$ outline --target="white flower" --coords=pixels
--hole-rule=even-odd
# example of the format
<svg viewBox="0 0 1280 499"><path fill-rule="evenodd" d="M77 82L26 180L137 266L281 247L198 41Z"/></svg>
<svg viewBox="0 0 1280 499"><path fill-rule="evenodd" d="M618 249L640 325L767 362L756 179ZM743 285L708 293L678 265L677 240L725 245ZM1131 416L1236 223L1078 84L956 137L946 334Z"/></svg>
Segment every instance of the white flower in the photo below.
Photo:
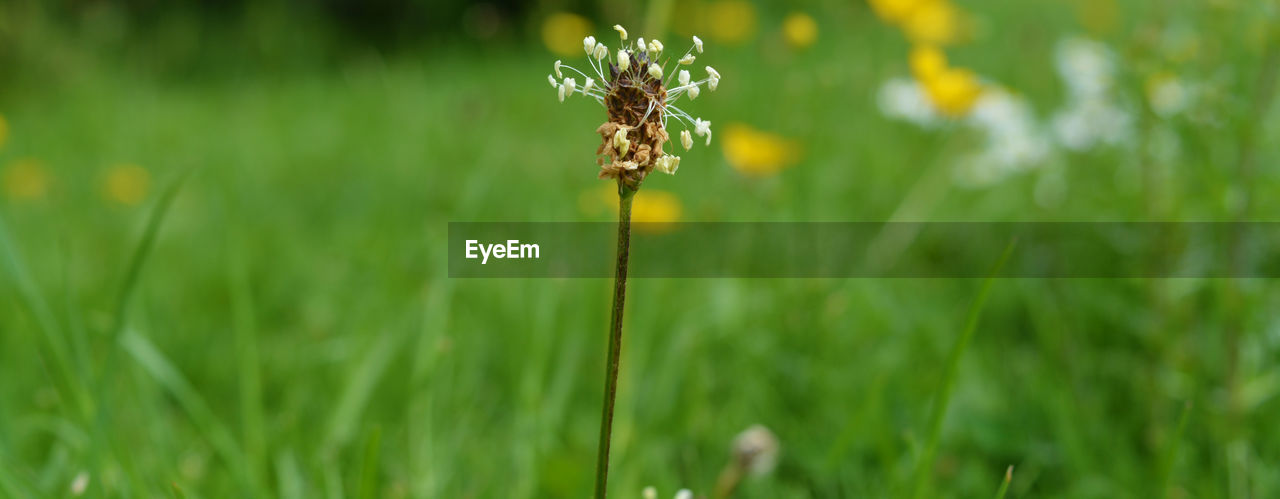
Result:
<svg viewBox="0 0 1280 499"><path fill-rule="evenodd" d="M594 36L588 36L583 39L584 46L584 50L588 55L592 55L594 52L597 44Z"/></svg>
<svg viewBox="0 0 1280 499"><path fill-rule="evenodd" d="M678 60L678 64L683 65L691 65L695 61L696 57L691 54L687 54Z"/></svg>
<svg viewBox="0 0 1280 499"><path fill-rule="evenodd" d="M693 36L692 38L695 48L698 54L703 52L703 43L701 39L697 36Z"/></svg>
<svg viewBox="0 0 1280 499"><path fill-rule="evenodd" d="M693 144L692 141L692 137L688 129L681 131L680 137L682 145L686 150L690 150Z"/></svg>
<svg viewBox="0 0 1280 499"><path fill-rule="evenodd" d="M936 125L941 121L941 116L937 113L926 94L921 84L915 78L894 78L885 82L881 87L878 93L877 100L880 110L885 116L896 119L908 121L918 126L929 127Z"/></svg>
<svg viewBox="0 0 1280 499"><path fill-rule="evenodd" d="M1055 60L1058 71L1064 80L1073 98L1081 99L1099 97L1108 91L1111 85L1114 71L1113 57L1109 49L1101 43L1083 38L1072 38L1060 41L1056 47Z"/></svg>
<svg viewBox="0 0 1280 499"><path fill-rule="evenodd" d="M564 85L566 88L566 93L571 96L575 90L576 86L576 82L574 78L566 78L564 81Z"/></svg>
<svg viewBox="0 0 1280 499"><path fill-rule="evenodd" d="M625 41L628 37L627 31L621 25L615 24L612 28L619 33L621 40Z"/></svg>
<svg viewBox="0 0 1280 499"><path fill-rule="evenodd" d="M776 464L779 446L776 436L766 427L762 425L753 425L735 437L733 444L733 452L738 463L742 463L751 474L758 475L769 473Z"/></svg>
<svg viewBox="0 0 1280 499"><path fill-rule="evenodd" d="M563 76L560 69L562 62L561 60L556 60L554 64L554 71L557 79L558 78L563 78Z"/></svg>
<svg viewBox="0 0 1280 499"><path fill-rule="evenodd" d="M615 149L617 149L619 156L624 156L629 149L631 142L627 137L625 128L619 128L614 135L614 140L613 140Z"/></svg>
<svg viewBox="0 0 1280 499"><path fill-rule="evenodd" d="M705 145L709 146L712 137L712 133L710 127L712 122L703 120L700 118L696 118L694 124L694 133L700 136L705 136L706 138Z"/></svg>
<svg viewBox="0 0 1280 499"><path fill-rule="evenodd" d="M700 90L698 86L695 85L688 89L688 93L690 100L696 99L700 93Z"/></svg>
<svg viewBox="0 0 1280 499"><path fill-rule="evenodd" d="M690 80L690 73L686 70L679 70L677 81L683 86L689 84Z"/></svg>
<svg viewBox="0 0 1280 499"><path fill-rule="evenodd" d="M655 39L650 41L648 46L650 51L655 57L663 51L664 46L659 40Z"/></svg>
<svg viewBox="0 0 1280 499"><path fill-rule="evenodd" d="M663 71L661 67L656 63L651 63L648 68L648 74L652 77L657 80L661 80L663 76Z"/></svg>
<svg viewBox="0 0 1280 499"><path fill-rule="evenodd" d="M655 169L664 173L674 175L678 169L681 157L667 154L659 158L655 162Z"/></svg>
<svg viewBox="0 0 1280 499"><path fill-rule="evenodd" d="M693 499L693 493L688 489L680 489L675 495L675 499Z"/></svg>
<svg viewBox="0 0 1280 499"><path fill-rule="evenodd" d="M595 60L600 61L608 55L608 48L602 43L596 44L596 46L592 55Z"/></svg>
<svg viewBox="0 0 1280 499"><path fill-rule="evenodd" d="M625 72L629 69L630 59L630 52L624 49L619 49L617 55L618 62L617 66L618 66L620 72Z"/></svg>
<svg viewBox="0 0 1280 499"><path fill-rule="evenodd" d="M558 83L552 75L548 74L547 78L552 88L558 87Z"/></svg>

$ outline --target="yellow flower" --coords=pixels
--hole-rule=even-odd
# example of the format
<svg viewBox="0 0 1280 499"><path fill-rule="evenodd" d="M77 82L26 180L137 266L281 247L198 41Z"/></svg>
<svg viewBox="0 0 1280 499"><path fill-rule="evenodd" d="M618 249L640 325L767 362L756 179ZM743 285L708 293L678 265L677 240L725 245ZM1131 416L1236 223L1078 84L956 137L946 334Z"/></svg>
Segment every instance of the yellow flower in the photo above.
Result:
<svg viewBox="0 0 1280 499"><path fill-rule="evenodd" d="M641 224L636 226L637 230L644 232L655 233L665 232L671 228L670 224L680 221L683 210L682 204L677 196L669 192L650 189L642 189L634 195L632 210L632 221Z"/></svg>
<svg viewBox="0 0 1280 499"><path fill-rule="evenodd" d="M108 172L103 184L103 197L110 201L131 206L141 203L146 197L150 182L150 174L140 166L129 164L113 166Z"/></svg>
<svg viewBox="0 0 1280 499"><path fill-rule="evenodd" d="M789 15L783 22L783 34L786 41L791 47L799 49L807 47L811 45L816 41L818 34L818 28L817 24L813 18L807 14L801 12L797 12Z"/></svg>
<svg viewBox="0 0 1280 499"><path fill-rule="evenodd" d="M28 158L19 160L9 164L4 170L2 182L4 192L7 197L16 201L27 201L39 199L45 196L51 183L51 179L44 165L38 160Z"/></svg>
<svg viewBox="0 0 1280 499"><path fill-rule="evenodd" d="M867 0L873 11L884 21L893 24L900 23L907 19L912 12L921 4L930 0Z"/></svg>
<svg viewBox="0 0 1280 499"><path fill-rule="evenodd" d="M2 147L6 141L8 133L8 126L7 122L1 114L0 116L0 147Z"/></svg>
<svg viewBox="0 0 1280 499"><path fill-rule="evenodd" d="M948 63L945 54L935 46L931 45L918 45L912 49L909 58L909 63L912 73L918 81L924 81L932 79L943 73L947 69Z"/></svg>
<svg viewBox="0 0 1280 499"><path fill-rule="evenodd" d="M920 81L934 106L942 113L954 117L962 116L970 110L982 92L982 87L976 75L971 70L955 68L948 68L931 79Z"/></svg>
<svg viewBox="0 0 1280 499"><path fill-rule="evenodd" d="M917 8L913 9L903 21L902 28L908 38L915 43L939 44L946 45L959 39L960 25L960 11L953 5L945 0L927 0L918 4Z"/></svg>
<svg viewBox="0 0 1280 499"><path fill-rule="evenodd" d="M585 17L573 13L560 12L552 14L545 19L542 26L542 39L548 49L555 53L566 57L580 55L583 49L583 39L593 31L591 24Z"/></svg>
<svg viewBox="0 0 1280 499"><path fill-rule="evenodd" d="M763 176L773 174L793 164L798 156L798 148L794 142L775 134L757 130L744 123L731 123L726 128L722 142L725 156L731 166L744 175Z"/></svg>
<svg viewBox="0 0 1280 499"><path fill-rule="evenodd" d="M754 6L749 2L742 0L722 0L711 3L706 6L703 18L708 37L725 44L732 44L744 42L755 33L756 25L756 12Z"/></svg>

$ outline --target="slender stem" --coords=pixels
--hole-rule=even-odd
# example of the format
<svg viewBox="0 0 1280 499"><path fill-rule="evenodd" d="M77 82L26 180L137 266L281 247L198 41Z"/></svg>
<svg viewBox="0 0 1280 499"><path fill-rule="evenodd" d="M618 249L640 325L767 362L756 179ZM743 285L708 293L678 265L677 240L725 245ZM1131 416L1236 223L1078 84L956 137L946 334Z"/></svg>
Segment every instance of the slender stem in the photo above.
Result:
<svg viewBox="0 0 1280 499"><path fill-rule="evenodd" d="M597 460L595 491L594 498L604 499L606 495L612 425L617 388L622 334L622 326L629 255L631 212L632 201L636 191L627 186L620 179L619 184L619 216L615 273L608 356L606 367L604 395Z"/></svg>

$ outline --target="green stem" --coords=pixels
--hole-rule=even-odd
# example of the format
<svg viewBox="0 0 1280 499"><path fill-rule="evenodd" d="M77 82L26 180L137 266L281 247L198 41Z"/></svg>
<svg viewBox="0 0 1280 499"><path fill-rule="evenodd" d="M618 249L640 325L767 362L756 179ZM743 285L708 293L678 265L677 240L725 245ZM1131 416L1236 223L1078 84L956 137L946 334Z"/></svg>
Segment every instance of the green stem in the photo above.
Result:
<svg viewBox="0 0 1280 499"><path fill-rule="evenodd" d="M626 282L629 254L630 230L632 201L636 190L626 186L620 179L619 184L619 216L613 299L608 356L606 368L604 395L597 460L595 491L594 498L604 499L606 495L612 425L616 396L619 367Z"/></svg>

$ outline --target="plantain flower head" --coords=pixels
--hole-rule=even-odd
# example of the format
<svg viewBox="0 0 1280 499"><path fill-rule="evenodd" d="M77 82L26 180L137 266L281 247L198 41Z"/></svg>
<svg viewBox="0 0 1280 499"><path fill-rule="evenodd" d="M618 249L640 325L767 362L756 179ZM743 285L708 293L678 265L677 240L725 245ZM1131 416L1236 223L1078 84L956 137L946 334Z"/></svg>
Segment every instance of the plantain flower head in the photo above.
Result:
<svg viewBox="0 0 1280 499"><path fill-rule="evenodd" d="M612 50L592 35L583 39L583 50L586 55L586 67L581 69L556 60L548 80L562 102L577 94L595 100L605 109L607 120L596 129L602 140L597 155L600 168L599 177L616 179L633 190L654 170L674 175L681 159L663 150L671 139L668 127L673 122L684 129L679 134L681 144L687 149L693 146L692 133L704 138L707 146L711 140L711 122L694 117L676 105L680 98L686 96L691 101L699 96L703 86L715 91L722 75L708 65L705 78L695 80L688 70L677 69L694 63L694 53L703 53L702 39L693 36L691 46L683 52L668 53L661 40L638 38L632 44L625 28L616 24L613 29L618 32L619 46ZM579 86L578 77L586 83Z"/></svg>

